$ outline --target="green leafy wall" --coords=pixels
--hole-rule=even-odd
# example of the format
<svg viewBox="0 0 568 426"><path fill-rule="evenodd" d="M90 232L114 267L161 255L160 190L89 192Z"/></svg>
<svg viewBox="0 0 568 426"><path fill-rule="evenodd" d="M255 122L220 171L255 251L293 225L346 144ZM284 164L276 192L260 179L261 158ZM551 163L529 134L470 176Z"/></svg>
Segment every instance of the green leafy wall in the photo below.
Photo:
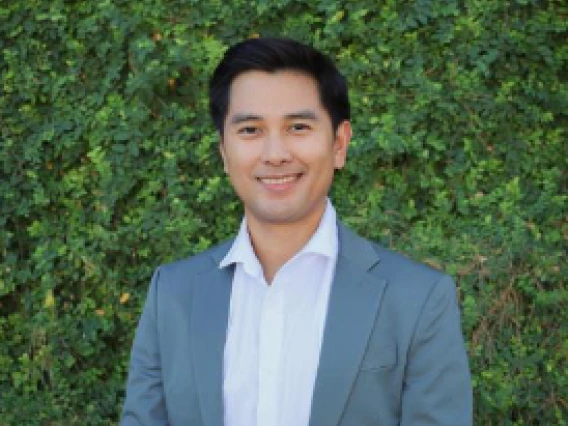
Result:
<svg viewBox="0 0 568 426"><path fill-rule="evenodd" d="M214 130L207 113L206 81L227 46L240 39L260 35L287 35L310 43L334 56L350 83L355 134L346 169L337 176L332 197L343 220L360 233L425 262L447 270L457 278L474 384L476 425L558 425L568 423L568 302L566 254L568 235L567 183L568 133L568 7L564 1L498 0L275 1L103 0L0 0L0 425L106 425L116 423L121 406L130 345L151 272L159 264L200 251L234 233L242 211L220 167Z"/></svg>

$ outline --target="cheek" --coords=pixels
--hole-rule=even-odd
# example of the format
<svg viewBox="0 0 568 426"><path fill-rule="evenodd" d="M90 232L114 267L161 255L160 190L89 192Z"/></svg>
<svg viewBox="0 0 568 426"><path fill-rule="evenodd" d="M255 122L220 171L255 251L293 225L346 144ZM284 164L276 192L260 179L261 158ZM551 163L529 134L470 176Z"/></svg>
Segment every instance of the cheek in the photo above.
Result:
<svg viewBox="0 0 568 426"><path fill-rule="evenodd" d="M334 151L331 150L330 142L327 140L300 140L298 144L294 144L293 153L295 157L307 163L311 163L314 165L326 165L333 161Z"/></svg>
<svg viewBox="0 0 568 426"><path fill-rule="evenodd" d="M247 167L247 165L251 163L251 157L250 152L246 149L240 148L237 146L231 146L230 148L228 147L225 148L225 153L224 160L226 167L233 170Z"/></svg>
<svg viewBox="0 0 568 426"><path fill-rule="evenodd" d="M312 163L322 170L324 172L328 170L332 170L334 168L335 160L335 155L328 149L323 149L316 152L312 152Z"/></svg>
<svg viewBox="0 0 568 426"><path fill-rule="evenodd" d="M249 156L242 152L234 152L228 153L227 151L227 159L225 165L227 173L234 187L242 187L251 184L251 178L254 174L256 162Z"/></svg>

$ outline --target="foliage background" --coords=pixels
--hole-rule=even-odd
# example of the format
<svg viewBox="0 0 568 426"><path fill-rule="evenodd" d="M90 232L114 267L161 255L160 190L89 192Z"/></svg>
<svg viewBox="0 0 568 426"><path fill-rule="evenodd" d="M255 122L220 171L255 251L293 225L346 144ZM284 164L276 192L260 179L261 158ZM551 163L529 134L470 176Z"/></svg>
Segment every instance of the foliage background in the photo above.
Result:
<svg viewBox="0 0 568 426"><path fill-rule="evenodd" d="M260 35L288 35L315 45L335 58L350 82L355 134L347 169L338 176L332 195L341 217L360 233L451 273L457 277L475 389L475 425L559 425L568 423L568 302L566 254L567 240L568 7L564 1L498 0L267 1L113 0L0 0L0 425L104 425L116 423L120 411L131 340L151 272L159 264L202 250L234 233L242 211L221 171L213 127L207 114L206 81L227 46L243 38Z"/></svg>

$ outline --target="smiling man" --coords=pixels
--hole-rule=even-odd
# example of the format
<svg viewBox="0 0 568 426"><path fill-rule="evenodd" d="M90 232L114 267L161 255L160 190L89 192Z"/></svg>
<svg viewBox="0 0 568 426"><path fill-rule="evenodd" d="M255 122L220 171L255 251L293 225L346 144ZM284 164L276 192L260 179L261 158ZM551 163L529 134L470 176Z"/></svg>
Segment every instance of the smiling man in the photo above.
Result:
<svg viewBox="0 0 568 426"><path fill-rule="evenodd" d="M191 258L159 267L154 274L133 346L122 425L229 426L460 426L472 425L471 386L453 280L448 276L358 237L339 222L328 194L336 170L344 166L351 134L350 115L346 81L328 57L310 47L289 39L260 38L243 41L228 50L210 81L211 115L219 133L219 147L226 173L243 204L245 214L236 238Z"/></svg>

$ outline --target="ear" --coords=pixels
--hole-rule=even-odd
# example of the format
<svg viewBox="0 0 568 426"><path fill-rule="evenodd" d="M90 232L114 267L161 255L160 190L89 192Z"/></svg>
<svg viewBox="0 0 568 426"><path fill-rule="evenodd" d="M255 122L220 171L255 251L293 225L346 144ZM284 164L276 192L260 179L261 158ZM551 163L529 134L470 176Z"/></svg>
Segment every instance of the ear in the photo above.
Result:
<svg viewBox="0 0 568 426"><path fill-rule="evenodd" d="M347 149L352 135L352 131L350 121L346 120L340 123L336 131L334 145L334 165L335 169L342 169L345 165L347 153Z"/></svg>
<svg viewBox="0 0 568 426"><path fill-rule="evenodd" d="M223 137L219 132L217 133L218 139L218 145L220 154L222 158L225 173L228 173L227 157L226 156L225 147Z"/></svg>

